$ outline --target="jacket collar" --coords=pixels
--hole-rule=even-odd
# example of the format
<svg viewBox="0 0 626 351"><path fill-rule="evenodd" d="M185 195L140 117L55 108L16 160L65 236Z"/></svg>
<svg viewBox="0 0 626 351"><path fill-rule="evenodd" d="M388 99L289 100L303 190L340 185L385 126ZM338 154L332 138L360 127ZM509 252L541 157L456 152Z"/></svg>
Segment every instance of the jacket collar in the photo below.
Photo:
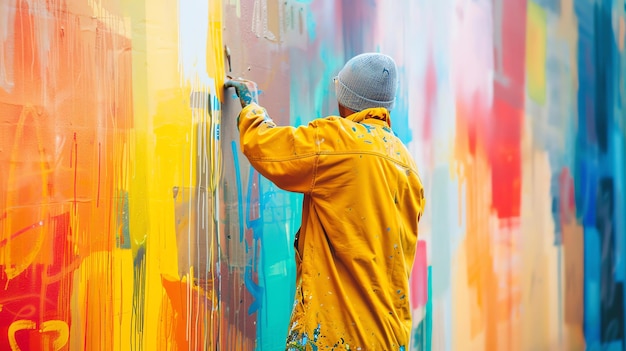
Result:
<svg viewBox="0 0 626 351"><path fill-rule="evenodd" d="M380 107L370 108L351 114L345 118L352 121L358 123L369 123L381 125L391 127L391 122L389 112L386 108Z"/></svg>

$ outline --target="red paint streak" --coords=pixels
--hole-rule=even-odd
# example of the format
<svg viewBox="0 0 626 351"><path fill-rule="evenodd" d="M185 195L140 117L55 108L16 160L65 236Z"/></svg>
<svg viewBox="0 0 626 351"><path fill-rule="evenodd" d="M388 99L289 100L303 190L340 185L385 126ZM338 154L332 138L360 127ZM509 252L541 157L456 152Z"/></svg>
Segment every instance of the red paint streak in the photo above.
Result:
<svg viewBox="0 0 626 351"><path fill-rule="evenodd" d="M427 248L425 240L419 240L417 246L413 269L411 276L410 291L411 305L414 307L423 307L426 305L428 297L427 293L428 289L427 282L428 267L427 264Z"/></svg>
<svg viewBox="0 0 626 351"><path fill-rule="evenodd" d="M470 116L472 117L467 119L467 138L469 151L472 155L476 155L476 145L479 141L479 138L481 143L486 139L484 130L485 130L483 121L485 121L485 109L478 100L479 100L478 93L474 93L473 100L470 109ZM484 128L478 128L477 125L482 125Z"/></svg>
<svg viewBox="0 0 626 351"><path fill-rule="evenodd" d="M526 0L502 1L502 23L496 23L496 30L502 30L501 43L496 43L502 56L502 67L498 67L498 74L504 78L494 80L494 100L490 123L491 129L487 147L489 151L492 168L492 204L497 213L499 218L519 217L521 204L521 139L523 124L523 115L525 95L525 37L526 15Z"/></svg>
<svg viewBox="0 0 626 351"><path fill-rule="evenodd" d="M43 226L44 222L40 221L36 223L21 229L10 235L9 239L4 239L0 241L0 247L1 247L7 244L8 240L11 240L16 238L22 234L25 233L30 230L34 229L38 227Z"/></svg>
<svg viewBox="0 0 626 351"><path fill-rule="evenodd" d="M65 276L69 272L73 271L78 268L81 260L81 256L75 254L72 249L71 234L70 217L68 212L61 215L53 217L51 224L55 233L61 233L52 237L52 243L51 252L54 253L50 261L50 264L46 273L43 277L43 282L51 283L59 281L61 277Z"/></svg>
<svg viewBox="0 0 626 351"><path fill-rule="evenodd" d="M523 112L500 100L495 100L493 114L494 134L489 148L492 172L492 204L500 218L520 217L521 197L521 136Z"/></svg>

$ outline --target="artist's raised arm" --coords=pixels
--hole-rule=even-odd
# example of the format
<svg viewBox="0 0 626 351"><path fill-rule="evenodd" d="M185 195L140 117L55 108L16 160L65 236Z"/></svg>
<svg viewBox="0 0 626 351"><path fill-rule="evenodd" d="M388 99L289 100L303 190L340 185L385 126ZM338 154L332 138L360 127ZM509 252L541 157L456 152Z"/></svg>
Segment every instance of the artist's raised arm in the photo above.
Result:
<svg viewBox="0 0 626 351"><path fill-rule="evenodd" d="M297 128L289 126L277 126L268 115L265 109L254 102L244 107L239 115L238 124L242 151L256 170L281 188L290 191L305 193L310 192L314 184L314 178L318 157L316 142L317 130L314 125L302 126Z"/></svg>

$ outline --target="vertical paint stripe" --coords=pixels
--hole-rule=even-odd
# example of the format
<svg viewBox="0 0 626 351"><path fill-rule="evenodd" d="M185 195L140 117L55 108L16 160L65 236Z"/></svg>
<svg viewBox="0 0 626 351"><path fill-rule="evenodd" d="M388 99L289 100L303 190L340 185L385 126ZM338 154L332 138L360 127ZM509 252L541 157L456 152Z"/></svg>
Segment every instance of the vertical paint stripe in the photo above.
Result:
<svg viewBox="0 0 626 351"><path fill-rule="evenodd" d="M433 300L432 291L432 266L428 266L428 270L427 274L428 278L427 285L428 289L427 291L426 316L426 351L432 351L432 345L433 311L432 304Z"/></svg>
<svg viewBox="0 0 626 351"><path fill-rule="evenodd" d="M527 6L526 45L526 55L527 87L529 93L529 97L539 104L543 105L546 100L546 60L547 38L547 18L546 11L534 1L529 1Z"/></svg>
<svg viewBox="0 0 626 351"><path fill-rule="evenodd" d="M243 193L243 189L240 170L240 166L238 158L238 151L236 142L232 140L231 144L231 148L233 157L233 161L235 170L235 176L236 180L238 204L239 232L239 241L243 243L245 229L244 224Z"/></svg>

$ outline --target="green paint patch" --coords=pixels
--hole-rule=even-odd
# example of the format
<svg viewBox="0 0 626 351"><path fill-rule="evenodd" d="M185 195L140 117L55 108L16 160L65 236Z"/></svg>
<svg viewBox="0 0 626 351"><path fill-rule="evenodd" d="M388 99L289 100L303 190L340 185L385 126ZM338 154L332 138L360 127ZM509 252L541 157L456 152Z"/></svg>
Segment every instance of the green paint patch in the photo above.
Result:
<svg viewBox="0 0 626 351"><path fill-rule="evenodd" d="M117 211L116 220L116 248L129 249L131 248L130 238L129 221L129 197L127 191L121 190L118 194L116 201L116 207Z"/></svg>

